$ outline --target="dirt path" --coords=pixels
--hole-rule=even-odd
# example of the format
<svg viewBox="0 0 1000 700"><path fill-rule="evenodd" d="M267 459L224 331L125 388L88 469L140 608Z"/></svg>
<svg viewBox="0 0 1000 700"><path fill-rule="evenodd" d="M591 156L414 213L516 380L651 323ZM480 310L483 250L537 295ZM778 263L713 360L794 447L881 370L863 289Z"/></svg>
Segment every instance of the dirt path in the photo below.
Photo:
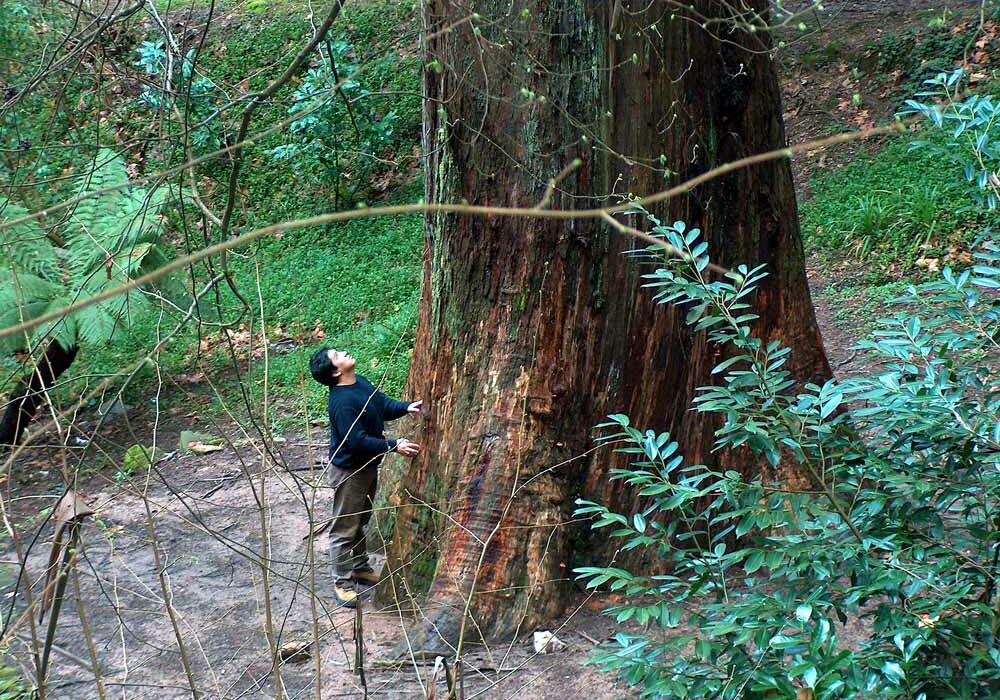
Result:
<svg viewBox="0 0 1000 700"><path fill-rule="evenodd" d="M157 570L158 553L189 663L202 698L268 698L277 696L267 637L260 520L255 494L260 494L260 455L248 448L205 455L175 457L158 465L147 492L155 527L156 553L139 482L87 494L99 517L83 530L79 581L90 632L100 663L102 680L111 698L191 698ZM331 494L316 471L292 471L274 465L264 476L270 538L269 588L274 634L280 644L311 644L311 659L280 666L285 698L314 698L318 652L322 698L363 697L364 692L355 672L354 612L340 609L333 600L324 534L314 539L315 568L310 563L308 502L320 519L329 509ZM556 654L534 655L530 630L509 644L470 652L465 677L466 697L618 698L626 691L623 683L582 666L597 640L608 639L614 627L596 612L597 600L553 623L568 649ZM368 693L371 697L423 698L418 672L426 683L431 663L385 666L388 647L402 636L399 613L366 609L363 619ZM56 653L50 675L51 697L83 700L96 697L96 684L71 585L60 618ZM46 566L50 545L42 539L29 556L29 574L36 581ZM284 447L280 461L298 467L311 463L302 447ZM24 646L10 650L21 659L31 658ZM320 643L313 644L313 609ZM51 526L43 527L43 538L51 535Z"/></svg>

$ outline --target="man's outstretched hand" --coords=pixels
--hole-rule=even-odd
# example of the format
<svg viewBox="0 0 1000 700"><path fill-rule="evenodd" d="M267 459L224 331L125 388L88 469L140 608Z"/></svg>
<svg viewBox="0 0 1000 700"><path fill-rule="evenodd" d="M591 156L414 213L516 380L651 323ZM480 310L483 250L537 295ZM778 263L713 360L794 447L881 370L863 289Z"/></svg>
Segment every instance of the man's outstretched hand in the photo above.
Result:
<svg viewBox="0 0 1000 700"><path fill-rule="evenodd" d="M418 454L421 448L418 444L404 438L397 441L396 452L405 456L413 456Z"/></svg>
<svg viewBox="0 0 1000 700"><path fill-rule="evenodd" d="M412 456L417 455L420 451L420 445L404 438L397 441L396 452L405 456ZM407 410L409 414L419 414L423 403L422 399L409 403Z"/></svg>

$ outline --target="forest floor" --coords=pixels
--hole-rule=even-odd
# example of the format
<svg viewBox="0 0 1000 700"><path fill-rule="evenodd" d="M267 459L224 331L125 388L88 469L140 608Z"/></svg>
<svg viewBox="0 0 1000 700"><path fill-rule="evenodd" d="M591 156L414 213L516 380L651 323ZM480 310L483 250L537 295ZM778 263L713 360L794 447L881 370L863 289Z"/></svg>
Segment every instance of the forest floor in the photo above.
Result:
<svg viewBox="0 0 1000 700"><path fill-rule="evenodd" d="M177 640L180 635L191 671L204 698L275 698L278 675L272 672L268 634L285 644L312 644L305 660L282 663L279 674L286 698L314 697L318 683L323 698L361 698L366 694L356 670L355 612L338 608L332 598L325 535L310 537L314 514L328 513L332 493L313 466L325 449L325 427L318 427L312 436L291 437L263 456L249 438L210 454L174 454L151 470L148 481L118 481L101 472L78 486L98 514L83 530L79 552L82 575L74 578L61 617L48 697L82 700L97 697L90 652L96 653L108 698L191 698ZM793 143L886 119L894 109L895 78L855 74L851 68L892 22L892 29L927 23L927 11L942 12L940 1L831 2L821 33L791 43L781 66L789 140ZM621 629L599 611L614 601L612 594L581 594L550 627L568 646L552 654L535 654L530 629L504 644L472 649L465 657L465 698L607 699L630 695L624 682L584 664L596 646ZM368 697L423 698L432 663L388 663L387 650L402 637L399 612L365 607L362 632ZM29 450L7 483L20 519L41 533L27 560L30 579L40 578L48 561L52 528L38 513L51 502L61 452L43 445ZM847 308L835 307L828 292L852 272L814 263L808 271L829 358L837 374L866 371L866 359L851 350L862 330ZM106 429L106 444L133 444L135 432L145 436L156 430L159 444L176 444L180 430L192 427L183 409L154 423L152 410L140 408ZM810 177L875 146L868 143L796 160L795 169L803 196L808 196ZM18 627L21 641L44 635L44 629L25 620ZM94 650L88 649L77 608L76 582ZM4 577L4 601L11 599L12 573ZM260 577L262 553L267 552L269 577ZM96 417L81 416L81 430L96 424ZM16 646L9 650L23 661L30 656ZM972 12L977 2L951 3ZM258 501L269 503L263 522ZM13 561L13 552L2 552L2 561ZM268 611L275 627L264 628ZM261 476L261 464L272 465Z"/></svg>

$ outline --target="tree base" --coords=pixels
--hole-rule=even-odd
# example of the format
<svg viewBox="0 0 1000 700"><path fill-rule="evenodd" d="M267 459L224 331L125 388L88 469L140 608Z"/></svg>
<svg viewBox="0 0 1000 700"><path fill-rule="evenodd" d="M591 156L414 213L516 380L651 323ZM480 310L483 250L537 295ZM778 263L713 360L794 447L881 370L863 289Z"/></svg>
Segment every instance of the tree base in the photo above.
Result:
<svg viewBox="0 0 1000 700"><path fill-rule="evenodd" d="M29 375L23 378L14 389L0 424L0 445L12 446L20 443L28 424L32 421L42 401L44 394L73 362L79 349L75 346L65 350L57 341L50 341L42 357Z"/></svg>
<svg viewBox="0 0 1000 700"><path fill-rule="evenodd" d="M424 613L417 601L413 600L412 609L421 610L416 621L403 631L403 637L393 645L389 653L389 658L395 660L407 659L411 657L424 658L433 658L437 656L454 657L459 650L459 645L466 651L471 646L480 646L486 643L474 619L469 618L463 628L462 622L466 604L460 598L450 602L440 602L432 598L424 603L424 608L432 608Z"/></svg>

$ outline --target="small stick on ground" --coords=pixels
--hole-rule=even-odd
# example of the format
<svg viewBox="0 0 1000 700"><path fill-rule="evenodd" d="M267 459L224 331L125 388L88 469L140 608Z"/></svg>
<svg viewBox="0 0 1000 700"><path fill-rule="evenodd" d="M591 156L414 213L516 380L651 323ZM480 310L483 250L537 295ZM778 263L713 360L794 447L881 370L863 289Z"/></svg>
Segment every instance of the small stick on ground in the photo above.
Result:
<svg viewBox="0 0 1000 700"><path fill-rule="evenodd" d="M367 699L368 695L368 691L365 672L365 660L363 630L363 606L361 598L357 597L356 602L354 625L355 653L355 672L358 676L364 693L364 698Z"/></svg>

